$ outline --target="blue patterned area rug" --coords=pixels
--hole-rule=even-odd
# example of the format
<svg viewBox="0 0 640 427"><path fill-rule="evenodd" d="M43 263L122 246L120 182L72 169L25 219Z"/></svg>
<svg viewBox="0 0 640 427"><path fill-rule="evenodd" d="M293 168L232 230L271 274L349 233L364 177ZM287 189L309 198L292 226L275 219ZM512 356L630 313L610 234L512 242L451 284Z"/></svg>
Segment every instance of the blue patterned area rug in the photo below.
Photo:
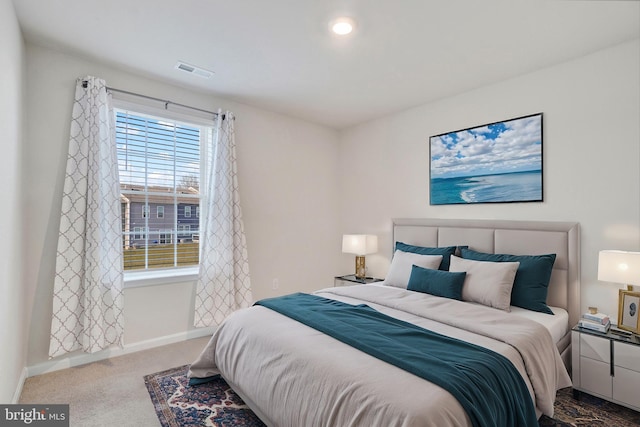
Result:
<svg viewBox="0 0 640 427"><path fill-rule="evenodd" d="M189 386L187 377L188 365L145 376L144 380L162 427L184 427L207 426L215 427L230 426L264 426L257 416L252 412L222 378L198 385ZM539 421L539 427L585 427L589 426L628 427L640 425L640 413L583 393L579 400L573 399L570 387L559 391L557 396L554 420L543 415Z"/></svg>
<svg viewBox="0 0 640 427"><path fill-rule="evenodd" d="M189 365L179 367L145 376L144 380L155 408L156 413L163 427L178 427L209 426L213 427L232 426L252 427L265 426L261 421L222 378L195 386L189 386L187 375Z"/></svg>

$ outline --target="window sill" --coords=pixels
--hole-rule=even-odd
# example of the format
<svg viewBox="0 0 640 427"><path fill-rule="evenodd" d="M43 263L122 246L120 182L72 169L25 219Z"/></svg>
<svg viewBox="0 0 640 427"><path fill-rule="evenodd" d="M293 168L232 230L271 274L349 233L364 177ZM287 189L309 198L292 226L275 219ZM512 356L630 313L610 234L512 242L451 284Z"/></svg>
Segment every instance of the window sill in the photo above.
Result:
<svg viewBox="0 0 640 427"><path fill-rule="evenodd" d="M199 269L198 265L191 267L186 267L171 269L165 269L142 271L128 271L124 273L124 288L130 288L141 287L159 285L173 283L179 283L197 280Z"/></svg>

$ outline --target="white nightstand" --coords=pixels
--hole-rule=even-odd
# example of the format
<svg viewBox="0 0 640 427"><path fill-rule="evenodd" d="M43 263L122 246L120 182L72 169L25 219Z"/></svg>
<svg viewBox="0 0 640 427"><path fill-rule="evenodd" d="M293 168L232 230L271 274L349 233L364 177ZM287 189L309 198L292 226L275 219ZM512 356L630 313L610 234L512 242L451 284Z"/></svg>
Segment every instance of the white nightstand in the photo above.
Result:
<svg viewBox="0 0 640 427"><path fill-rule="evenodd" d="M381 279L372 277L358 278L353 274L349 275L339 276L334 277L334 287L339 286L347 286L357 284L367 284L384 281Z"/></svg>
<svg viewBox="0 0 640 427"><path fill-rule="evenodd" d="M582 391L633 409L640 412L640 337L636 335L624 336L610 332L606 333L600 333L584 329L577 326L572 329L572 378L574 391Z"/></svg>

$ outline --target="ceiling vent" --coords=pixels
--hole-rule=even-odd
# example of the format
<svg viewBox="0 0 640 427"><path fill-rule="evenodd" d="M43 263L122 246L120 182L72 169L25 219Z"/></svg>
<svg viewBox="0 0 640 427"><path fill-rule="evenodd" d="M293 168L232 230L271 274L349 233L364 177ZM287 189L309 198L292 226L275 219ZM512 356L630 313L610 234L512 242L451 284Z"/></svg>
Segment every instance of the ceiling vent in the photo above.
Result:
<svg viewBox="0 0 640 427"><path fill-rule="evenodd" d="M213 76L214 72L195 66L185 63L181 61L178 61L175 66L176 69L204 78L208 79Z"/></svg>

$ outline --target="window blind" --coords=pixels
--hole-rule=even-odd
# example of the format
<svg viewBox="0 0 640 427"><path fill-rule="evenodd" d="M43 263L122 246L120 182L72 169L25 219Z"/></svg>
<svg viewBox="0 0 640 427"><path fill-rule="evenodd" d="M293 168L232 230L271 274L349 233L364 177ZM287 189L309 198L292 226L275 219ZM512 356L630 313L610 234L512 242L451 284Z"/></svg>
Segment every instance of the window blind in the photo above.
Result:
<svg viewBox="0 0 640 427"><path fill-rule="evenodd" d="M116 110L116 139L120 179L122 215L122 228L125 270L172 268L199 264L199 218L190 213L200 209L200 164L202 140L206 133L206 128L160 117L156 117L125 110Z"/></svg>

